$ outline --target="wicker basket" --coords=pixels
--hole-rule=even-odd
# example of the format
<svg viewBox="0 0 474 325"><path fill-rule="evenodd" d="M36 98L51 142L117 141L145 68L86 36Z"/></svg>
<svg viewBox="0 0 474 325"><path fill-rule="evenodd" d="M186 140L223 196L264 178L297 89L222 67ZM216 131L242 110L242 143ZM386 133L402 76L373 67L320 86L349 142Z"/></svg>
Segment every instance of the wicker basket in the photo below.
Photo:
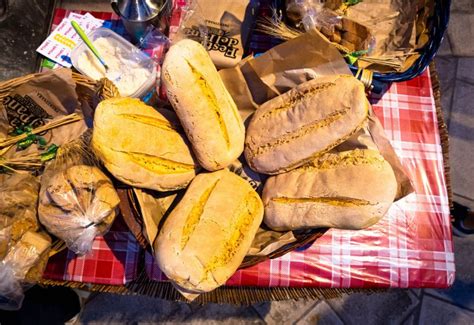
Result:
<svg viewBox="0 0 474 325"><path fill-rule="evenodd" d="M81 74L72 71L72 78L76 85L76 91L80 101L87 101L91 107L95 107L97 103L104 99L113 97L119 94L118 90L112 82L107 79L103 79L99 81L95 81ZM42 74L43 73L35 73L5 81L0 83L0 103L8 95L12 88L16 87Z"/></svg>
<svg viewBox="0 0 474 325"><path fill-rule="evenodd" d="M421 49L419 51L421 55L413 65L406 71L402 73L380 73L374 72L372 84L375 92L382 89L384 83L398 82L412 79L422 74L429 65L435 56L440 46L446 32L449 21L451 0L435 0L434 15L428 18L428 29L429 39L426 45ZM355 76L358 72L358 68L354 66L350 66L350 67Z"/></svg>
<svg viewBox="0 0 474 325"><path fill-rule="evenodd" d="M451 0L433 0L434 6L433 15L428 17L426 26L428 30L428 40L424 46L418 50L420 56L408 70L398 73L382 73L359 69L358 67L351 65L349 66L354 75L366 85L366 87L376 93L382 92L387 83L403 81L409 80L422 74L429 65L435 56L440 46L446 32L449 20ZM285 10L285 0L273 0L273 6L283 13Z"/></svg>

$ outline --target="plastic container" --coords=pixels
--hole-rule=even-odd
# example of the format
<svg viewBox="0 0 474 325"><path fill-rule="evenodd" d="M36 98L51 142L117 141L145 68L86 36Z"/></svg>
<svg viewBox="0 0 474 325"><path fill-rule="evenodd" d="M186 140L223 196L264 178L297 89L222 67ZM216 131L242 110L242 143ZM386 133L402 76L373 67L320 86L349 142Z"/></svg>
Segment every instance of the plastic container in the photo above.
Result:
<svg viewBox="0 0 474 325"><path fill-rule="evenodd" d="M154 89L157 76L156 64L153 59L116 33L109 29L105 28L99 28L92 31L87 35L93 44L98 38L109 38L113 39L118 53L120 53L123 63L112 69L110 67L107 76L118 88L122 96L138 98L145 97L148 93ZM120 81L125 81L129 75L133 73L135 67L143 68L151 74L139 85L135 91L126 93L122 91ZM81 73L93 79L97 80L97 74L94 78L93 72L89 73L80 66L79 61L82 54L86 51L92 53L84 42L80 41L76 47L71 51L71 60L74 67ZM109 65L107 61L107 56L98 49L105 62ZM116 59L120 56L114 56L114 58L109 58L111 61Z"/></svg>

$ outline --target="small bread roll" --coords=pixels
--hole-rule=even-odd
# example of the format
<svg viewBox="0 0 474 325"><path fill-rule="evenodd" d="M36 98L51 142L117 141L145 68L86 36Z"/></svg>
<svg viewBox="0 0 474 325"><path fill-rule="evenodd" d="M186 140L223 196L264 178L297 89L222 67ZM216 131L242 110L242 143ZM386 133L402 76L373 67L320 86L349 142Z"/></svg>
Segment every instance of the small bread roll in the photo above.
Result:
<svg viewBox="0 0 474 325"><path fill-rule="evenodd" d="M50 233L65 241L69 248L79 254L87 253L90 249L95 236L105 234L114 221L120 200L111 182L101 170L94 166L76 165L60 171L50 173L42 182L38 211L39 220Z"/></svg>
<svg viewBox="0 0 474 325"><path fill-rule="evenodd" d="M252 169L260 173L273 175L294 169L303 165L322 153L326 152L340 144L361 128L368 115L369 103L366 97L363 84L355 78L347 75L331 75L312 80L300 85L284 94L265 103L258 109L251 120L247 132L245 154L247 161Z"/></svg>
<svg viewBox="0 0 474 325"><path fill-rule="evenodd" d="M249 249L263 218L263 205L260 198L247 181L227 170L198 175L191 184L180 202L168 217L155 243L155 252L158 265L168 278L177 284L180 288L193 293L201 293L210 291L225 283L235 272L240 265Z"/></svg>
<svg viewBox="0 0 474 325"><path fill-rule="evenodd" d="M125 98L113 98L101 102L95 111L92 144L94 150L111 174L121 181L131 186L162 191L168 191L180 189L186 187L195 176L199 167L193 156L187 141L180 131L179 123L172 112L161 113L137 99Z"/></svg>
<svg viewBox="0 0 474 325"><path fill-rule="evenodd" d="M384 216L394 200L397 192L397 182L393 171L390 165L377 151L356 149L356 150L337 153L327 153L305 166L284 174L277 175L268 179L264 187L263 198L265 209L264 222L272 229L282 231L326 227L346 229L364 229L376 223Z"/></svg>
<svg viewBox="0 0 474 325"><path fill-rule="evenodd" d="M201 166L210 171L218 170L226 167L241 155L244 147L245 129L236 105L223 83L208 53L201 44L191 40L182 40L171 47L164 60L162 72L163 82L167 90L167 95L182 124L199 162Z"/></svg>

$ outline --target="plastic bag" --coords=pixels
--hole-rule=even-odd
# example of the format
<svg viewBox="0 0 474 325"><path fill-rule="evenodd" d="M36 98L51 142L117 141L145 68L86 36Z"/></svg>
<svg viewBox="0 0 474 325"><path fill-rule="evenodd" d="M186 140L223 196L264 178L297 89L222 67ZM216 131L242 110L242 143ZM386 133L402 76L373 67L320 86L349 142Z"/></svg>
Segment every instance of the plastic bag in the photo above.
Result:
<svg viewBox="0 0 474 325"><path fill-rule="evenodd" d="M24 296L23 291L33 284L37 279L34 273L42 274L46 263L41 263L41 260L47 260L49 251L51 244L51 239L47 234L28 231L8 250L7 256L0 262L0 309L11 310L17 310L21 307ZM32 273L33 277L29 277Z"/></svg>
<svg viewBox="0 0 474 325"><path fill-rule="evenodd" d="M151 57L158 65L162 65L164 58L164 52L169 48L170 42L169 38L158 29L152 26L147 29L146 35L141 39L139 46L140 50L145 50L149 52Z"/></svg>
<svg viewBox="0 0 474 325"><path fill-rule="evenodd" d="M109 229L115 218L120 200L111 180L98 168L92 153L87 151L89 141L83 138L59 149L56 161L47 167L41 181L38 211L40 221L50 233L65 241L68 248L80 255L86 254L91 250L93 241L96 236L105 234Z"/></svg>
<svg viewBox="0 0 474 325"><path fill-rule="evenodd" d="M320 0L289 0L286 7L287 13L289 18L298 25L301 23L306 31L317 29L322 31L324 35L334 34L336 30L342 29L342 17L338 16L334 13L324 8L324 1Z"/></svg>
<svg viewBox="0 0 474 325"><path fill-rule="evenodd" d="M181 17L179 25L176 30L170 30L170 39L173 44L183 39L191 39L196 41L200 43L205 47L207 46L207 42L209 31L205 19L203 11L196 0L188 0L186 5L180 8L181 12Z"/></svg>
<svg viewBox="0 0 474 325"><path fill-rule="evenodd" d="M15 243L29 230L35 231L38 229L37 212L36 207L38 198L39 186L39 182L37 178L27 173L16 173L12 175L4 175L2 183L0 187L0 260L6 255L10 246Z"/></svg>
<svg viewBox="0 0 474 325"><path fill-rule="evenodd" d="M357 59L357 58L364 55L368 55L373 51L375 44L375 39L369 29L364 25L345 16L344 11L339 9L334 9L339 6L346 8L357 3L357 1L353 2L339 2L338 6L334 4L319 0L288 0L286 3L286 9L287 17L299 28L303 29L307 32L313 30L317 30L327 38L331 42L339 45L338 49L351 57L347 57L352 65Z"/></svg>
<svg viewBox="0 0 474 325"><path fill-rule="evenodd" d="M37 219L37 206L39 186L39 182L37 178L27 173L16 173L12 175L3 175L0 190L0 309L15 310L20 308L24 297L23 291L40 277L46 264L47 257L45 253L49 249L51 241L47 235L36 233L39 226ZM30 276L34 273L34 277Z"/></svg>
<svg viewBox="0 0 474 325"><path fill-rule="evenodd" d="M151 106L163 107L166 103L166 95L161 83L161 68L166 52L170 45L170 39L157 28L150 26L145 35L141 40L139 46L140 49L149 53L151 58L156 62L156 67L157 75L154 90L142 98L142 101Z"/></svg>

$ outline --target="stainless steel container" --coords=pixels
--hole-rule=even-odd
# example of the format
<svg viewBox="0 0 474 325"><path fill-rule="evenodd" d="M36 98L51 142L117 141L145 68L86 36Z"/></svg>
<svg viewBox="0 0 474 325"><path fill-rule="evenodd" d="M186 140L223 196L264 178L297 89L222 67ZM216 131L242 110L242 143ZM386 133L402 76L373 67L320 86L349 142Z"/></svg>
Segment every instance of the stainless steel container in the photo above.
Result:
<svg viewBox="0 0 474 325"><path fill-rule="evenodd" d="M116 14L120 16L128 33L132 36L133 41L136 43L144 36L149 26L152 25L162 30L166 29L166 20L171 12L172 0L111 0L111 5Z"/></svg>

